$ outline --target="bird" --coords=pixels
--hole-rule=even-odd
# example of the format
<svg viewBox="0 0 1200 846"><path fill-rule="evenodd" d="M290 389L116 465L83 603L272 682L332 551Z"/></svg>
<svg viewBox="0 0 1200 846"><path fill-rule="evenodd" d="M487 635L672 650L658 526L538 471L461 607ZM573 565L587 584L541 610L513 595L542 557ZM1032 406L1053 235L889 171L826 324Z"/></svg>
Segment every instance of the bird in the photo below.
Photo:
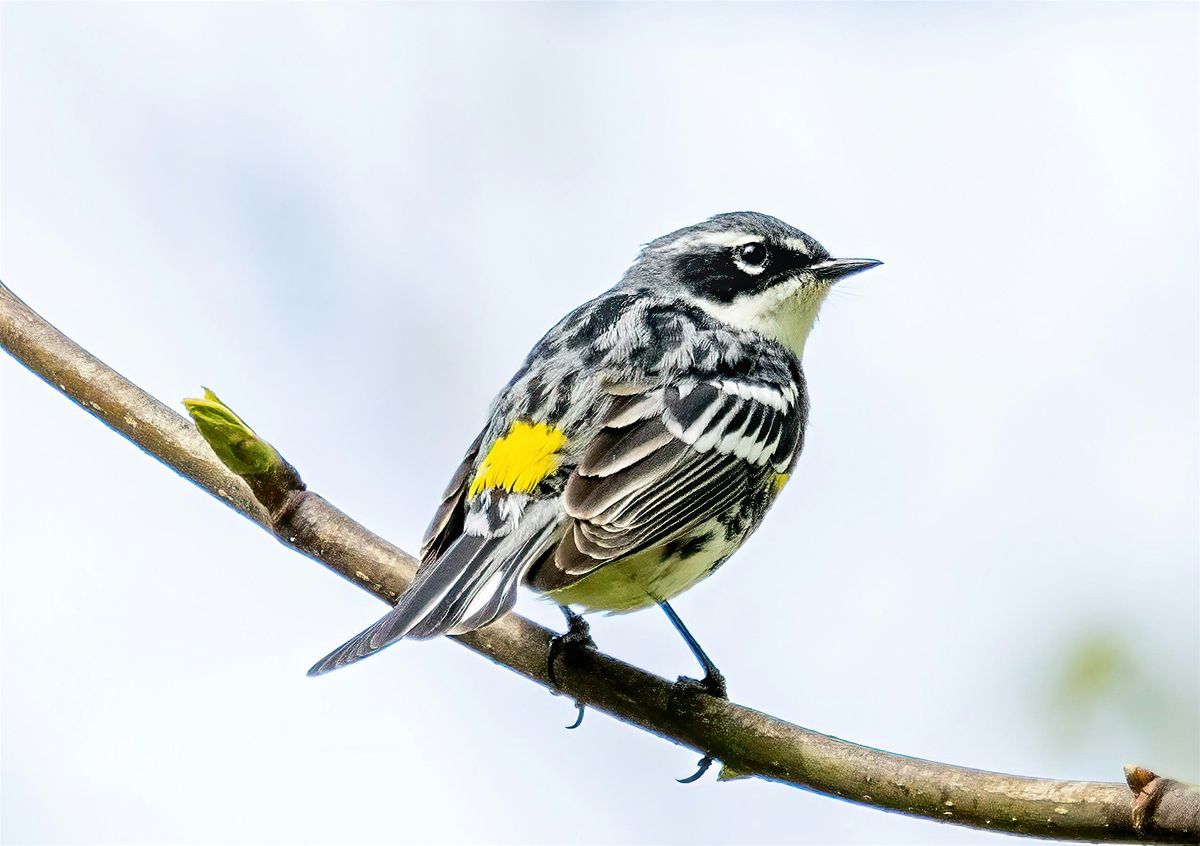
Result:
<svg viewBox="0 0 1200 846"><path fill-rule="evenodd" d="M523 584L560 606L569 629L551 642L546 669L556 688L555 658L574 646L593 645L583 613L626 613L658 605L679 632L704 671L698 687L715 696L726 696L726 680L669 603L722 566L756 529L784 487L803 448L810 403L800 359L822 303L837 281L881 264L878 260L835 258L814 238L774 217L756 212L729 212L648 241L616 286L571 311L541 338L490 406L485 423L451 478L426 532L415 579L385 616L314 664L311 677L355 663L403 639L424 639L479 630L512 609Z"/></svg>

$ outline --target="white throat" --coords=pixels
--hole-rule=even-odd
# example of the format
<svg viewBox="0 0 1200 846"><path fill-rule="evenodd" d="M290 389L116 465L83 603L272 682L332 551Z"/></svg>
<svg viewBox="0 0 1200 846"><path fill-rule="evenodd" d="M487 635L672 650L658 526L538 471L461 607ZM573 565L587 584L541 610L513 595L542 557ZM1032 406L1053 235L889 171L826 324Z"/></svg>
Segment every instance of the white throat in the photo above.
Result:
<svg viewBox="0 0 1200 846"><path fill-rule="evenodd" d="M798 358L802 358L805 344L818 315L819 309L830 289L830 285L818 283L802 284L798 278L774 286L756 295L739 297L730 303L726 304L697 299L695 304L716 319L732 326L757 332L788 347Z"/></svg>

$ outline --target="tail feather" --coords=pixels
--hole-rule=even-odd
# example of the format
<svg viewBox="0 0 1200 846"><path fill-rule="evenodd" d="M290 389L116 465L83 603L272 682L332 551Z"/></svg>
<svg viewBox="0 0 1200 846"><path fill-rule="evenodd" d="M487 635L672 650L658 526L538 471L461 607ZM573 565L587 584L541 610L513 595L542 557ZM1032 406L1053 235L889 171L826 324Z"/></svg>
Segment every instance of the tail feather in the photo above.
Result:
<svg viewBox="0 0 1200 846"><path fill-rule="evenodd" d="M463 585L480 572L482 564L499 540L464 534L435 562L422 568L414 582L389 613L316 663L308 672L308 676L317 676L356 662L379 651L412 633L418 637L431 637L441 633L419 624L462 594ZM422 632L412 632L420 625Z"/></svg>
<svg viewBox="0 0 1200 846"><path fill-rule="evenodd" d="M463 534L453 541L438 558L423 565L412 584L388 614L315 664L308 672L309 676L320 675L361 660L404 638L424 639L446 634L458 634L485 626L512 608L515 603L519 585L529 569L556 541L561 531L562 512L555 501L543 501L523 512L519 525L515 531L485 535Z"/></svg>
<svg viewBox="0 0 1200 846"><path fill-rule="evenodd" d="M444 634L459 634L483 627L508 611L515 605L519 585L536 558L551 545L551 541L558 528L556 521L552 521L530 536L517 550L505 555L505 559L477 574L466 574L434 609L410 631L408 637L429 638Z"/></svg>

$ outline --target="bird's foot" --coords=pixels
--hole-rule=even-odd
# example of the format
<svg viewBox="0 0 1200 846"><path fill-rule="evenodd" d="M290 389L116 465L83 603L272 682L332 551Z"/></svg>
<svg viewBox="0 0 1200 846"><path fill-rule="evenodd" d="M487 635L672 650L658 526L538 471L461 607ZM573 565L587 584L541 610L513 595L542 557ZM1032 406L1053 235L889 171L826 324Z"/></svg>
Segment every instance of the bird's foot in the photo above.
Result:
<svg viewBox="0 0 1200 846"><path fill-rule="evenodd" d="M727 685L724 675L714 669L709 671L702 680L681 676L676 681L674 687L676 693L688 696L703 694L716 698L728 700ZM706 754L698 763L698 768L692 775L676 780L682 784L689 784L697 781L703 777L714 763L714 758Z"/></svg>
<svg viewBox="0 0 1200 846"><path fill-rule="evenodd" d="M554 688L562 689L556 669L556 664L560 657L565 663L569 663L573 655L582 650L595 649L596 645L590 634L590 627L583 617L565 608L563 610L568 622L568 631L551 639L547 654L547 675ZM577 719L566 729L576 729L582 723L585 712L585 705L576 701Z"/></svg>
<svg viewBox="0 0 1200 846"><path fill-rule="evenodd" d="M698 680L690 677L679 676L674 686L677 691L683 693L702 693L715 698L728 699L727 683L723 674L714 669L706 673L704 677Z"/></svg>

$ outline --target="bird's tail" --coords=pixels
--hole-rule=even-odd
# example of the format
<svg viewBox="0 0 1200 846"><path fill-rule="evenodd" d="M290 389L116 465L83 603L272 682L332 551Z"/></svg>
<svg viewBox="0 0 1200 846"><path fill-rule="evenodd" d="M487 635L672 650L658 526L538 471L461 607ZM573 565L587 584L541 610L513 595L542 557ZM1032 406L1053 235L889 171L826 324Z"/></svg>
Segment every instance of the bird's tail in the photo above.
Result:
<svg viewBox="0 0 1200 846"><path fill-rule="evenodd" d="M388 614L319 661L308 672L309 676L321 675L365 658L406 637L421 639L473 630L491 622L513 607L521 578L545 543L552 525L535 532L510 553L502 547L511 546L512 536L488 537L462 534L437 560L421 568L412 584Z"/></svg>

